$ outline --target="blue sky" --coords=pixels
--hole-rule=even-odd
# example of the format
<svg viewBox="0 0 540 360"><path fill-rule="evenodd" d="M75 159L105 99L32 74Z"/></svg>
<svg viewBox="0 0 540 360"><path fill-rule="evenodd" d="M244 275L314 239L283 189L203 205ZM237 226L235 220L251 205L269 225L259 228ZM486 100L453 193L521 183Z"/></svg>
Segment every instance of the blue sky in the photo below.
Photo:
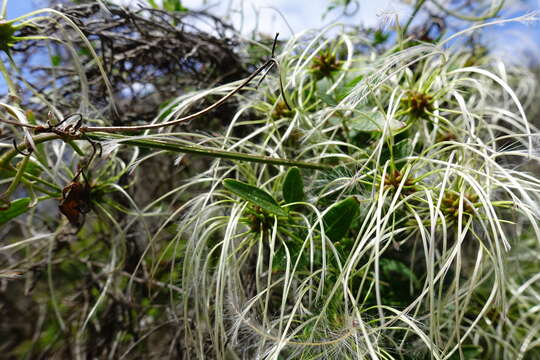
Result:
<svg viewBox="0 0 540 360"><path fill-rule="evenodd" d="M10 19L23 15L39 7L31 0L8 0L7 13L7 18Z"/></svg>
<svg viewBox="0 0 540 360"><path fill-rule="evenodd" d="M184 5L190 8L197 9L210 7L212 11L218 14L226 13L227 8L238 10L243 7L243 16L233 10L230 21L235 24L237 28L242 27L243 33L248 33L257 26L259 31L271 36L276 32L280 32L283 39L287 37L292 33L298 33L306 29L321 27L336 19L336 14L330 14L322 21L322 14L330 2L326 0L223 0L219 1L183 0ZM520 56L526 58L540 58L540 39L540 22L532 25L513 24L508 26L497 26L492 28L486 33L488 41L500 56L513 60ZM406 18L410 12L410 8L395 0L360 0L360 9L354 17L346 19L347 23L354 24L362 23L368 26L375 26L383 24L386 17L398 15L402 19ZM40 0L8 0L8 18L13 18L39 8ZM540 0L510 0L506 2L514 5L514 11L504 15L509 16L540 9ZM119 3L128 4L134 4L145 0L113 0ZM259 19L260 23L256 24L254 19Z"/></svg>

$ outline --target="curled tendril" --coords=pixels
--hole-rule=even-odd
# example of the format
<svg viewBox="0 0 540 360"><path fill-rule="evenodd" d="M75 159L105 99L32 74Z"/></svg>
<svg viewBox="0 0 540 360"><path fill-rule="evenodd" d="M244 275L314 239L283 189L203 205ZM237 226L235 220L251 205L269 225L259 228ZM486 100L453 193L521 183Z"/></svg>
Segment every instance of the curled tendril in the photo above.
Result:
<svg viewBox="0 0 540 360"><path fill-rule="evenodd" d="M32 154L33 150L31 148L27 148L27 150L25 153L23 150L19 149L15 139L12 140L12 141L14 149L20 154L24 156L30 156Z"/></svg>

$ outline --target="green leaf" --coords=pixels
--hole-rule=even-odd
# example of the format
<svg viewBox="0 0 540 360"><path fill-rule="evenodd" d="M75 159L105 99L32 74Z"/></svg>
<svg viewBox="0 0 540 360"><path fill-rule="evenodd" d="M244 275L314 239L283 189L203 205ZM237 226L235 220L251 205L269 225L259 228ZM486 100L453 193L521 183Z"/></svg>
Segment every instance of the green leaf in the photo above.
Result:
<svg viewBox="0 0 540 360"><path fill-rule="evenodd" d="M407 157L412 155L413 151L412 141L408 138L402 140L395 144L394 149L394 156L396 160L399 159Z"/></svg>
<svg viewBox="0 0 540 360"><path fill-rule="evenodd" d="M328 105L334 106L338 104L338 103L334 97L334 93L328 94L327 95L327 91L332 87L334 83L331 79L327 78L323 78L317 81L317 83L316 94L318 98Z"/></svg>
<svg viewBox="0 0 540 360"><path fill-rule="evenodd" d="M290 203L303 201L305 198L303 182L300 170L296 167L291 167L288 171L285 178L283 185L283 197L286 203Z"/></svg>
<svg viewBox="0 0 540 360"><path fill-rule="evenodd" d="M5 210L0 210L0 226L6 223L10 220L24 213L29 210L29 206L31 199L29 198L21 198L11 202L10 207Z"/></svg>
<svg viewBox="0 0 540 360"><path fill-rule="evenodd" d="M481 354L483 353L483 348L479 346L473 345L464 345L462 349L466 359L479 359Z"/></svg>
<svg viewBox="0 0 540 360"><path fill-rule="evenodd" d="M14 26L12 21L7 21L3 19L0 22L0 50L9 53L10 49L18 40L13 36L16 31L16 27Z"/></svg>
<svg viewBox="0 0 540 360"><path fill-rule="evenodd" d="M223 182L224 187L228 190L239 196L243 199L275 215L284 216L288 215L284 209L280 207L276 200L269 194L263 190L248 184L232 179L225 179Z"/></svg>
<svg viewBox="0 0 540 360"><path fill-rule="evenodd" d="M353 130L359 132L369 132L382 131L384 126L384 120L383 116L379 113L360 113L356 116L348 120L348 126Z"/></svg>
<svg viewBox="0 0 540 360"><path fill-rule="evenodd" d="M60 65L61 63L61 57L57 55L52 55L51 58L51 62L52 66L56 67Z"/></svg>
<svg viewBox="0 0 540 360"><path fill-rule="evenodd" d="M383 31L379 29L375 31L374 36L373 45L376 46L381 44L387 41L390 36L390 34Z"/></svg>
<svg viewBox="0 0 540 360"><path fill-rule="evenodd" d="M27 163L25 170L25 172L35 176L40 176L43 170L42 167L35 163L31 161Z"/></svg>
<svg viewBox="0 0 540 360"><path fill-rule="evenodd" d="M183 6L181 1L179 0L164 0L163 5L164 9L171 12L185 12L189 10Z"/></svg>
<svg viewBox="0 0 540 360"><path fill-rule="evenodd" d="M396 168L400 170L408 163L404 161L397 161L412 155L414 150L412 142L408 137L396 143L393 147L393 159L395 163Z"/></svg>
<svg viewBox="0 0 540 360"><path fill-rule="evenodd" d="M81 56L86 56L90 57L92 54L90 50L86 47L82 47L78 50L78 54Z"/></svg>
<svg viewBox="0 0 540 360"><path fill-rule="evenodd" d="M461 358L459 352L456 351L450 358L450 360L457 360L461 359L466 360L478 360L483 352L483 348L479 346L475 345L463 345L462 348L463 358Z"/></svg>
<svg viewBox="0 0 540 360"><path fill-rule="evenodd" d="M359 204L355 197L350 197L332 206L329 211L325 214L323 218L326 234L332 242L336 242L342 239L346 234L359 210Z"/></svg>
<svg viewBox="0 0 540 360"><path fill-rule="evenodd" d="M407 283L412 282L416 288L421 285L418 279L408 266L401 262L393 259L381 258L379 261L381 272L384 277L389 280L393 280L396 282L402 280Z"/></svg>
<svg viewBox="0 0 540 360"><path fill-rule="evenodd" d="M351 93L359 82L363 80L364 76L365 75L361 74L357 76L356 76L345 84L344 86L340 86L336 91L337 92L336 96L336 100L339 101L343 100L343 99Z"/></svg>
<svg viewBox="0 0 540 360"><path fill-rule="evenodd" d="M159 7L156 3L155 0L148 0L149 4L155 9L159 9Z"/></svg>

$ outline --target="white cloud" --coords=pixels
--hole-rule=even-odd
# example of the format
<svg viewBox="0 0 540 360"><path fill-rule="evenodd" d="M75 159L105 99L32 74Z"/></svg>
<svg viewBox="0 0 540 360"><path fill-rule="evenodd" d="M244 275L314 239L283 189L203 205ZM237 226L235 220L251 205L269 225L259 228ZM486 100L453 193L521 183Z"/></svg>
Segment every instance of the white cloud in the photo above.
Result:
<svg viewBox="0 0 540 360"><path fill-rule="evenodd" d="M221 16L228 14L233 25L247 35L256 28L260 32L267 34L271 36L278 31L284 37L290 36L291 31L287 25L287 23L295 34L307 29L321 28L336 20L337 11L332 12L323 21L322 16L330 2L326 0L310 0L304 1L296 0L235 0L221 1L183 0L183 5L191 9L202 9L209 8L212 13ZM367 26L373 26L382 25L389 14L406 15L411 8L395 0L359 0L360 7L355 16L339 19L349 24L363 24ZM144 0L113 0L123 5L134 5L138 2L144 2ZM161 0L156 0L156 3L161 3Z"/></svg>
<svg viewBox="0 0 540 360"><path fill-rule="evenodd" d="M338 11L331 12L323 21L322 16L330 3L329 0L192 0L182 0L183 5L191 9L209 9L213 13L219 16L229 15L229 22L248 36L256 27L259 32L272 37L276 32L280 32L280 38L284 39L290 36L291 32L287 24L292 28L292 32L296 34L307 29L323 28L336 20ZM347 24L364 25L368 27L387 26L395 22L397 14L401 23L406 20L411 11L412 0L358 0L360 7L354 17L345 17L338 20ZM521 37L531 39L526 46L524 41L493 41L493 48L508 53L524 51L532 48L536 51L540 51L538 44L538 24L536 30L521 28ZM540 9L540 0L532 0L526 4L521 0L511 0L512 5L521 5L523 11L535 8L534 1L539 5L535 7ZM135 5L139 3L144 3L148 0L109 0L126 5ZM494 31L496 37L500 39L500 32ZM521 7L508 7L518 11ZM162 0L154 0L161 4Z"/></svg>

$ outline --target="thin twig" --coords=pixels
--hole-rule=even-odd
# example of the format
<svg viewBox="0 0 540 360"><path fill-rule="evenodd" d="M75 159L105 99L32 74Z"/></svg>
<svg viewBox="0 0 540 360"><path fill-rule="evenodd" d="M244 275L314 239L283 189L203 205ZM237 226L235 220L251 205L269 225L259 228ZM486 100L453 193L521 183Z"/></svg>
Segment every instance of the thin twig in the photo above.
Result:
<svg viewBox="0 0 540 360"><path fill-rule="evenodd" d="M202 110L188 116L171 121L157 124L153 124L136 126L119 126L97 127L82 127L79 129L81 133L98 132L105 132L109 133L124 132L137 131L160 128L175 125L189 121L199 117L217 108L252 81L257 75L267 68L273 66L277 63L274 58L268 60L256 70L238 86L220 99L218 101Z"/></svg>

